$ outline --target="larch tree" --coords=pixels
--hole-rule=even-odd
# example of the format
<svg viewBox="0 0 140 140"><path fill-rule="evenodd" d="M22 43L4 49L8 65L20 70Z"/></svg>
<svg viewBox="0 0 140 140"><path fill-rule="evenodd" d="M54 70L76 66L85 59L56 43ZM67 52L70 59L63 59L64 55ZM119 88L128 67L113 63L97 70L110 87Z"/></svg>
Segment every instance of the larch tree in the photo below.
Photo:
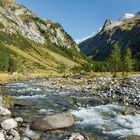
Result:
<svg viewBox="0 0 140 140"><path fill-rule="evenodd" d="M133 62L134 62L132 57L132 53L129 47L126 51L126 52L123 58L123 73L124 71L127 75L129 71L130 73L133 69Z"/></svg>
<svg viewBox="0 0 140 140"><path fill-rule="evenodd" d="M114 78L115 77L117 76L117 72L121 71L122 62L121 61L121 52L120 48L118 44L114 44L113 47L112 53L110 55L108 59L109 65L110 65L110 69Z"/></svg>

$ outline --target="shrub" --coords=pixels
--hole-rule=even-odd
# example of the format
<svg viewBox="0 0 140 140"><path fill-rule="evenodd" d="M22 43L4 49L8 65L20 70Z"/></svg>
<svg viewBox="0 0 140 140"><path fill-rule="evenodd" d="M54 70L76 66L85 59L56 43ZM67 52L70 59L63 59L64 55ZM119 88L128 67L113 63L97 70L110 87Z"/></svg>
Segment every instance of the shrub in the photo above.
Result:
<svg viewBox="0 0 140 140"><path fill-rule="evenodd" d="M9 60L9 65L8 72L15 72L17 69L16 60L14 58L10 57Z"/></svg>
<svg viewBox="0 0 140 140"><path fill-rule="evenodd" d="M13 72L17 70L16 61L13 57L10 56L10 52L9 49L8 49L5 47L1 45L0 46L0 51L1 49L0 54L0 71L5 72Z"/></svg>
<svg viewBox="0 0 140 140"><path fill-rule="evenodd" d="M71 68L71 72L74 74L80 74L82 71L82 67L80 66L75 66Z"/></svg>
<svg viewBox="0 0 140 140"><path fill-rule="evenodd" d="M11 108L13 108L14 104L14 99L9 95L3 95L2 88L0 85L0 96L3 98L5 105Z"/></svg>
<svg viewBox="0 0 140 140"><path fill-rule="evenodd" d="M64 64L62 63L58 65L57 68L58 72L61 73L65 73L67 70L67 66Z"/></svg>
<svg viewBox="0 0 140 140"><path fill-rule="evenodd" d="M7 95L6 97L4 94L3 98L5 102L5 104L11 108L13 108L14 104L14 100L11 96Z"/></svg>
<svg viewBox="0 0 140 140"><path fill-rule="evenodd" d="M82 70L86 72L94 71L93 70L93 64L89 63L86 63L82 64Z"/></svg>

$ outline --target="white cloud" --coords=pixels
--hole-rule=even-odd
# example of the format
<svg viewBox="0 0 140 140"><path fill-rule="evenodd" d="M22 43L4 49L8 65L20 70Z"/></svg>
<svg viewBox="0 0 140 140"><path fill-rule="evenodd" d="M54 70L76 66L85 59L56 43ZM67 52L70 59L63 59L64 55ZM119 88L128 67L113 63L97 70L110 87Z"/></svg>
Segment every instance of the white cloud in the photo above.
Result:
<svg viewBox="0 0 140 140"><path fill-rule="evenodd" d="M75 39L75 42L78 44L89 38L94 36L99 32L100 32L102 28L99 28L99 30L95 32L93 32L89 35L83 38L79 39Z"/></svg>

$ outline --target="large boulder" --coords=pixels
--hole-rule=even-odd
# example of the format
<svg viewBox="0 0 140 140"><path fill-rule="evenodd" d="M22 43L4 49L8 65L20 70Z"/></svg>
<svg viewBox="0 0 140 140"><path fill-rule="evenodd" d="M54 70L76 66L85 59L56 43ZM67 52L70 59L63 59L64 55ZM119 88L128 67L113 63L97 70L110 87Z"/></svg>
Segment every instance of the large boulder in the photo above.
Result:
<svg viewBox="0 0 140 140"><path fill-rule="evenodd" d="M3 129L8 130L14 128L16 128L18 126L17 122L13 119L9 119L2 121L1 125Z"/></svg>
<svg viewBox="0 0 140 140"><path fill-rule="evenodd" d="M64 113L60 113L53 115L49 116L49 117L47 116L40 120L37 120L32 126L33 129L45 131L50 130L55 130L65 128L71 127L74 123L74 119L73 115L67 112L62 112Z"/></svg>

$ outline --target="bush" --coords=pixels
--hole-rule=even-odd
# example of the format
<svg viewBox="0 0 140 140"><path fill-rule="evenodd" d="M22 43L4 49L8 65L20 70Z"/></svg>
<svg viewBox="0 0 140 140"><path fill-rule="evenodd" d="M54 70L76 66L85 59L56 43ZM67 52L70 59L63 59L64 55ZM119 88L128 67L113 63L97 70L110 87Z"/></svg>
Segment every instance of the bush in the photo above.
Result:
<svg viewBox="0 0 140 140"><path fill-rule="evenodd" d="M58 72L61 73L65 73L67 70L67 66L64 64L62 63L58 65L57 68Z"/></svg>
<svg viewBox="0 0 140 140"><path fill-rule="evenodd" d="M93 71L96 72L105 72L109 71L110 68L108 62L103 62L105 61L99 62L95 61L93 64Z"/></svg>
<svg viewBox="0 0 140 140"><path fill-rule="evenodd" d="M11 96L7 95L9 96L3 96L3 98L5 102L5 104L11 108L13 108L14 104L14 100Z"/></svg>
<svg viewBox="0 0 140 140"><path fill-rule="evenodd" d="M9 59L9 65L8 72L15 72L17 69L16 60L11 57Z"/></svg>
<svg viewBox="0 0 140 140"><path fill-rule="evenodd" d="M4 46L0 45L0 51L1 49L0 54L0 71L5 72L13 72L17 70L16 61L13 57L10 56L10 51L6 48Z"/></svg>
<svg viewBox="0 0 140 140"><path fill-rule="evenodd" d="M71 72L74 74L80 74L82 71L82 67L80 66L73 66L75 67L71 68Z"/></svg>
<svg viewBox="0 0 140 140"><path fill-rule="evenodd" d="M11 108L13 108L14 104L14 100L11 96L7 95L3 95L2 88L0 85L0 96L3 98L5 105Z"/></svg>
<svg viewBox="0 0 140 140"><path fill-rule="evenodd" d="M0 45L0 51L1 49L0 54L0 71L7 71L9 67L9 53L8 49L7 49Z"/></svg>
<svg viewBox="0 0 140 140"><path fill-rule="evenodd" d="M86 72L94 71L93 70L93 64L89 63L86 63L82 64L82 70Z"/></svg>

